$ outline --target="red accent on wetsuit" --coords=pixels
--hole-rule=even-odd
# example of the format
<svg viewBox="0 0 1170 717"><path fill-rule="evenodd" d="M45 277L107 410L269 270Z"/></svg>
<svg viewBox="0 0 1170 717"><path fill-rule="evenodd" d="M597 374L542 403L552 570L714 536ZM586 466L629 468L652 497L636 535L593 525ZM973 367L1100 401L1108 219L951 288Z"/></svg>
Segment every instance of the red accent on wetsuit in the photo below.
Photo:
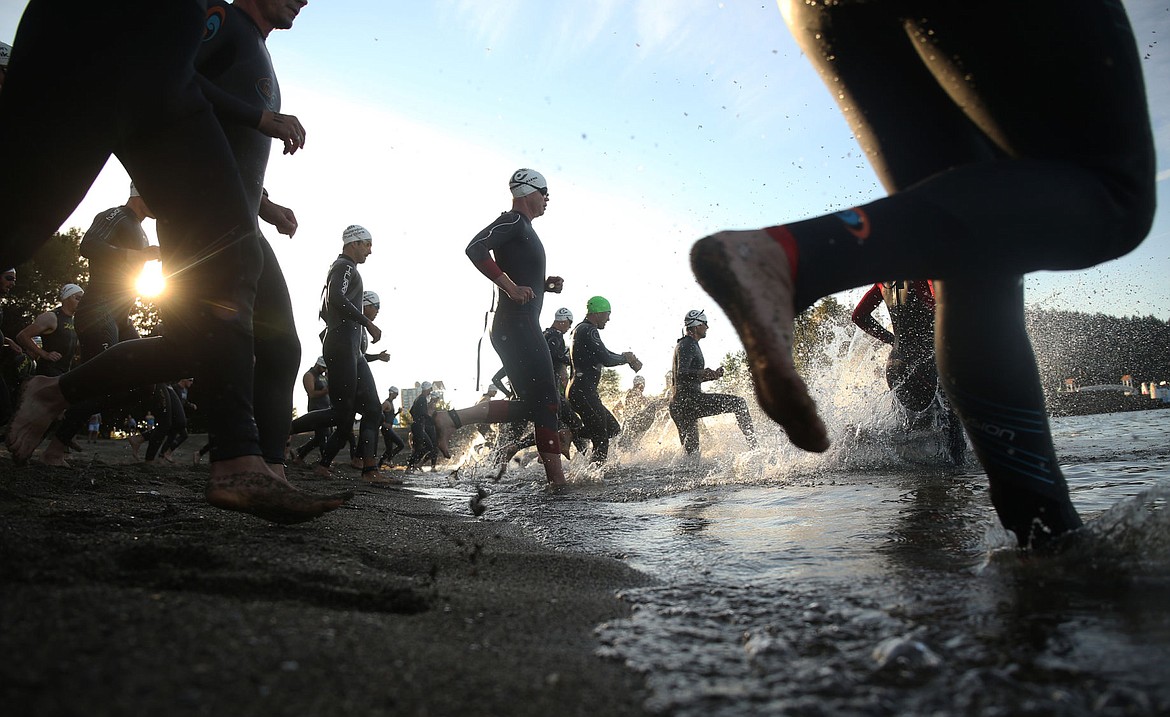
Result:
<svg viewBox="0 0 1170 717"><path fill-rule="evenodd" d="M493 282L497 278L504 273L493 259L489 257L473 263L477 269Z"/></svg>
<svg viewBox="0 0 1170 717"><path fill-rule="evenodd" d="M796 240L785 225L766 228L765 232L779 244L786 254L790 269L790 276L795 284L799 260L799 252L796 244Z"/></svg>

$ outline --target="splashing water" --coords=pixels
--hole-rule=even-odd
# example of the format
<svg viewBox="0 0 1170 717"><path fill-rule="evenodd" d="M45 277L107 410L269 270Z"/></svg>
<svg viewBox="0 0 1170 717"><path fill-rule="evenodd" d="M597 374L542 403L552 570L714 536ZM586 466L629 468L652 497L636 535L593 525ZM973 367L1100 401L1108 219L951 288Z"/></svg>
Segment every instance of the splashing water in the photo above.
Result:
<svg viewBox="0 0 1170 717"><path fill-rule="evenodd" d="M1170 412L1159 411L1054 419L1052 428L1073 497L1088 525L1047 555L1022 553L994 518L982 473L975 464L951 466L936 430L907 432L881 377L884 358L843 330L833 348L834 362L811 386L834 441L828 453L801 453L754 407L761 447L750 451L730 415L702 421L702 458L685 457L669 417L660 414L638 442L615 445L604 469L578 456L566 465L570 488L547 491L540 464L523 455L496 484L494 467L470 454L450 483L430 492L465 514L468 496L481 484L488 490L486 520L511 521L553 547L616 557L654 577L657 584L623 591L631 616L599 626L600 653L644 674L651 694L646 707L652 712L679 715L804 714L1141 715L1170 714L1170 446Z"/></svg>

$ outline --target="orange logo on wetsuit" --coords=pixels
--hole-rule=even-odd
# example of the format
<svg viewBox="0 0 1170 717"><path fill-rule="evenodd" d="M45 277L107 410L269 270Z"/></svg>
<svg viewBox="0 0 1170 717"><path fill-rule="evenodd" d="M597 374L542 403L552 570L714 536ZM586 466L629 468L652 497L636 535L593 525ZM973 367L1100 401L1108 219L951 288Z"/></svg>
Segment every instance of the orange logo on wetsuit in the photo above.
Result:
<svg viewBox="0 0 1170 717"><path fill-rule="evenodd" d="M842 221L848 231L860 240L863 241L869 237L871 229L870 222L865 212L860 208L854 208L835 213L835 216Z"/></svg>

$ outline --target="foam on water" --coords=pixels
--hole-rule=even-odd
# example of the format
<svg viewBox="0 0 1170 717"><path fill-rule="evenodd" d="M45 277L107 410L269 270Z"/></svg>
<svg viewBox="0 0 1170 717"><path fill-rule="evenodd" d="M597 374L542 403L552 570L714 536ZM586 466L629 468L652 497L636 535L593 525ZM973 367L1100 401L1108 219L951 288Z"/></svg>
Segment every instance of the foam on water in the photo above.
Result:
<svg viewBox="0 0 1170 717"><path fill-rule="evenodd" d="M879 365L843 339L834 368L813 388L835 444L819 456L795 450L769 421L758 420L761 448L750 452L731 417L704 420L700 461L684 456L670 420L659 418L637 445L616 447L604 469L577 458L566 464L570 488L549 492L539 463L513 463L502 481L494 483L495 470L469 459L439 496L464 513L468 496L481 484L489 490L485 519L514 521L552 547L617 557L657 579L656 584L622 592L632 615L598 627L601 653L647 675L654 712L682 715L802 714L980 714L1141 715L1170 713L1170 478L1170 411L1058 419L1052 424L1073 497L1088 526L1049 555L1023 554L994 518L982 473L973 461L957 468L944 462L945 446L931 431L906 432L884 388Z"/></svg>

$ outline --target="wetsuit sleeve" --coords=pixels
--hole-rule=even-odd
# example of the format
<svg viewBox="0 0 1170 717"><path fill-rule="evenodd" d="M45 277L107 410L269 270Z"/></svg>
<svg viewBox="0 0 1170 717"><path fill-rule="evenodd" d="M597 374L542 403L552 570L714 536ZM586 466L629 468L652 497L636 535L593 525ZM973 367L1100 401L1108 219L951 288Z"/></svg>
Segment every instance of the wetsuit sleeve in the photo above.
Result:
<svg viewBox="0 0 1170 717"><path fill-rule="evenodd" d="M593 363L611 367L628 363L623 355L609 351L601 339L599 331L595 327L591 327L584 332L582 337L586 354L591 358Z"/></svg>
<svg viewBox="0 0 1170 717"><path fill-rule="evenodd" d="M330 271L326 287L325 306L327 314L355 322L361 325L365 325L365 317L361 310L352 303L347 296L350 284L353 279L355 267L347 262L337 261Z"/></svg>
<svg viewBox="0 0 1170 717"><path fill-rule="evenodd" d="M697 361L698 351L698 342L689 340L679 341L676 351L677 353L675 364L676 380L689 383L701 383L705 366L703 361Z"/></svg>
<svg viewBox="0 0 1170 717"><path fill-rule="evenodd" d="M872 314L883 301L880 284L875 284L862 298L854 309L852 316L852 321L865 332L882 342L893 345L895 339L892 333L879 324Z"/></svg>
<svg viewBox="0 0 1170 717"><path fill-rule="evenodd" d="M521 216L515 212L507 212L475 236L465 250L467 256L480 272L493 282L504 273L498 266L491 253L495 249L514 239L522 226Z"/></svg>
<svg viewBox="0 0 1170 717"><path fill-rule="evenodd" d="M196 74L197 83L207 100L211 103L217 117L225 124L236 124L252 128L259 127L264 110L260 105L253 106L216 86L212 81L200 74Z"/></svg>
<svg viewBox="0 0 1170 717"><path fill-rule="evenodd" d="M933 283L930 281L919 281L914 283L914 290L917 294L917 298L921 301L923 305L928 307L933 311L936 305Z"/></svg>
<svg viewBox="0 0 1170 717"><path fill-rule="evenodd" d="M236 63L237 48L240 28L232 21L237 15L229 11L225 3L209 2L206 16L204 38L195 59L196 82L206 99L211 103L218 118L224 123L237 124L253 128L259 126L265 108L259 104L252 105L216 85L213 80L219 77Z"/></svg>
<svg viewBox="0 0 1170 717"><path fill-rule="evenodd" d="M127 259L129 250L116 247L112 245L111 240L115 235L119 223L125 220L125 214L117 213L115 220L110 219L111 214L107 212L95 218L93 223L83 236L79 246L80 255L91 261L107 262Z"/></svg>

